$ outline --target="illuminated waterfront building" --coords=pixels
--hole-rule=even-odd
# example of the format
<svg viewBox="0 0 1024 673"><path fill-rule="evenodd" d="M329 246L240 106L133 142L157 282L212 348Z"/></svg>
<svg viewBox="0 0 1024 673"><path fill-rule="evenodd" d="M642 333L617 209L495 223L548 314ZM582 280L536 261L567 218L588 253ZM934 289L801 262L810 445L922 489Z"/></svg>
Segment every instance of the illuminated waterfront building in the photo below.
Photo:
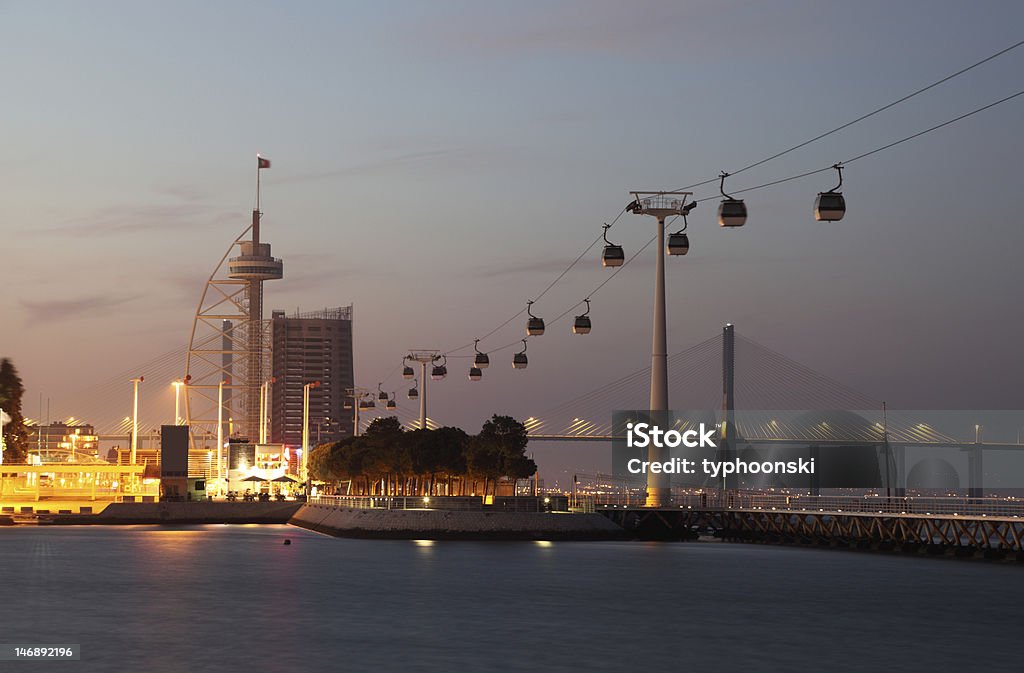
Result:
<svg viewBox="0 0 1024 673"><path fill-rule="evenodd" d="M86 456L94 457L98 455L98 438L92 425L84 424L71 424L63 422L55 422L44 425L29 426L28 446L30 450L48 453L55 450L66 451L71 456L79 454Z"/></svg>

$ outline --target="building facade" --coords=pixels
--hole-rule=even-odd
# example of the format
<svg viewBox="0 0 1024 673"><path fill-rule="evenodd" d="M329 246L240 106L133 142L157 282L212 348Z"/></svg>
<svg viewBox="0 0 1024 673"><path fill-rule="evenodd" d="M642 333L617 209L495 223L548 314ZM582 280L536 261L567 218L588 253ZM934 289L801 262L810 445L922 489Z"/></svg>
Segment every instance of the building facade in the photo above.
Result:
<svg viewBox="0 0 1024 673"><path fill-rule="evenodd" d="M309 428L311 445L337 441L353 433L353 415L344 409L346 390L354 386L353 357L352 307L348 306L307 313L298 313L288 316L282 311L275 310L272 314L272 372L270 420L271 442L297 447L302 443L303 387L307 384L319 381L320 386L310 389Z"/></svg>
<svg viewBox="0 0 1024 673"><path fill-rule="evenodd" d="M48 452L56 450L66 451L73 455L81 454L93 457L98 456L98 438L92 425L86 424L69 425L63 422L55 422L50 424L29 426L28 447L30 451Z"/></svg>

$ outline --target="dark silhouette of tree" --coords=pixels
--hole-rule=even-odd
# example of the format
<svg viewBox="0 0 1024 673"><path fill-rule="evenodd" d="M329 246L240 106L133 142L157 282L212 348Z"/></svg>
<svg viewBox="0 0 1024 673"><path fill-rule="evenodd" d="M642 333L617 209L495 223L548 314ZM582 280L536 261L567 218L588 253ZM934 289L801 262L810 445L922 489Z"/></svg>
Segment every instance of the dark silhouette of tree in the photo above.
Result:
<svg viewBox="0 0 1024 673"><path fill-rule="evenodd" d="M393 416L375 418L368 426L363 436L366 437L388 437L393 439L402 434L404 431L398 418Z"/></svg>
<svg viewBox="0 0 1024 673"><path fill-rule="evenodd" d="M328 468L328 464L333 455L333 445L327 444L323 444L313 448L310 452L308 463L308 468L311 479L325 481L336 480L338 477Z"/></svg>
<svg viewBox="0 0 1024 673"><path fill-rule="evenodd" d="M22 411L22 399L24 392L22 381L13 364L8 358L3 358L0 362L0 408L12 419L3 426L3 436L5 444L5 449L3 459L3 463L21 463L25 461L28 443L27 439L28 433L24 423Z"/></svg>
<svg viewBox="0 0 1024 673"><path fill-rule="evenodd" d="M396 417L375 418L362 436L315 448L310 457L310 470L315 479L352 482L352 492L368 495L415 495L456 494L455 480L461 493L465 493L466 477L484 480L483 494L503 476L519 479L534 475L536 464L525 456L527 438L525 426L511 417L495 416L483 426L480 434L470 437L460 428L446 427L430 430L405 431Z"/></svg>
<svg viewBox="0 0 1024 673"><path fill-rule="evenodd" d="M468 437L464 431L458 428L445 426L434 430L417 430L407 433L409 454L411 458L413 472L422 483L421 492L426 495L436 494L438 478L445 480L447 484L446 493L452 494L452 479L463 476L466 471L466 461L465 454Z"/></svg>
<svg viewBox="0 0 1024 673"><path fill-rule="evenodd" d="M480 433L472 439L467 457L467 465L470 473L475 477L485 478L484 491L486 495L489 480L494 480L495 492L499 476L507 476L517 479L529 477L536 472L536 463L524 455L528 442L527 431L524 424L509 416L495 415L484 424Z"/></svg>

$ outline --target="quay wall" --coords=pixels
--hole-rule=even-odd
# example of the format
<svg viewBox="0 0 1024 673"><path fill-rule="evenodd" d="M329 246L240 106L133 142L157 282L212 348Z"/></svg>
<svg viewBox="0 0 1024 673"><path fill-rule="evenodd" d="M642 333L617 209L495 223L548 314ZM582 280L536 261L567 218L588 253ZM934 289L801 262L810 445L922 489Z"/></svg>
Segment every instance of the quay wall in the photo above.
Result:
<svg viewBox="0 0 1024 673"><path fill-rule="evenodd" d="M303 503L293 501L251 502L197 501L193 502L118 503L108 504L99 514L56 514L39 520L40 525L105 525L128 524L239 524L247 523L266 524L287 524Z"/></svg>
<svg viewBox="0 0 1024 673"><path fill-rule="evenodd" d="M392 539L467 539L490 540L602 540L627 539L622 528L599 514L489 511L354 509L328 505L308 504L301 507L290 521L293 525L340 537Z"/></svg>

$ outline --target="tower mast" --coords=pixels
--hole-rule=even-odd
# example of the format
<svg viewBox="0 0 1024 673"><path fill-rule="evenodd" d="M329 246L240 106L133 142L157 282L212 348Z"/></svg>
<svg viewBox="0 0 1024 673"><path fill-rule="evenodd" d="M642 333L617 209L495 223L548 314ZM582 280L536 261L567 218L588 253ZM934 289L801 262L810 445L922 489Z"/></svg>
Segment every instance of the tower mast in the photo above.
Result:
<svg viewBox="0 0 1024 673"><path fill-rule="evenodd" d="M259 435L259 390L266 376L268 364L265 359L263 308L263 281L281 279L283 275L283 262L271 255L271 245L260 241L261 207L261 170L270 167L270 161L257 155L257 202L252 214L251 241L240 242L241 254L229 260L229 278L247 281L247 302L248 314L246 340L246 378L242 392L243 432L254 442Z"/></svg>

